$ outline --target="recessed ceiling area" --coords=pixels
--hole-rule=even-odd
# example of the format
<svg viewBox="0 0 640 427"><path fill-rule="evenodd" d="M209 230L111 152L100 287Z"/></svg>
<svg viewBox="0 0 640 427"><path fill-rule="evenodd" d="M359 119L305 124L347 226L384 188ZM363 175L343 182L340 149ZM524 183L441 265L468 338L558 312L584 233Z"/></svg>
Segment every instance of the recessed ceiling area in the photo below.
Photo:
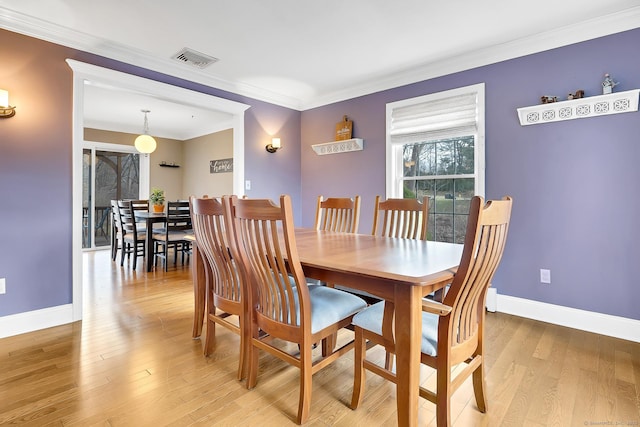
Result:
<svg viewBox="0 0 640 427"><path fill-rule="evenodd" d="M187 140L219 131L224 124L230 122L232 118L231 114L178 103L174 101L114 87L86 83L84 93L84 127L137 134L143 132L144 115L142 109L151 110L148 114L149 134L153 136L181 140Z"/></svg>

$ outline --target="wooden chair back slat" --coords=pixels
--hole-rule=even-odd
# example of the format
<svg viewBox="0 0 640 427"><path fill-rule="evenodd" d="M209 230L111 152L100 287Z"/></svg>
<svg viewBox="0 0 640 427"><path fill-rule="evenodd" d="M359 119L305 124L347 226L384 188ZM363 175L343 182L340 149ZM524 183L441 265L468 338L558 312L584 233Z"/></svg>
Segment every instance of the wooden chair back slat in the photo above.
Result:
<svg viewBox="0 0 640 427"><path fill-rule="evenodd" d="M374 208L374 218L373 222L372 235L388 237L415 239L426 240L427 236L428 210L428 198L426 195L421 202L416 199L401 199L393 198L382 201L380 196L376 196Z"/></svg>
<svg viewBox="0 0 640 427"><path fill-rule="evenodd" d="M330 198L324 199L323 196L318 196L317 203L315 221L315 229L320 230L353 233L357 233L359 223L360 203L360 196L355 196L355 198Z"/></svg>

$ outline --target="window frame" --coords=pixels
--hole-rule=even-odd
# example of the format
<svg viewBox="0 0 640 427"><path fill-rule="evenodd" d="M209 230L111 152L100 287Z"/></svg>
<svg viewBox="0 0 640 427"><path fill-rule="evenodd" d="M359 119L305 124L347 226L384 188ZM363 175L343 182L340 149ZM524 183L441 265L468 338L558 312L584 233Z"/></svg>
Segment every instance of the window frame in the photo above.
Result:
<svg viewBox="0 0 640 427"><path fill-rule="evenodd" d="M477 116L474 146L474 193L484 197L485 193L485 83L480 83L472 85L425 95L392 102L386 104L386 198L403 198L403 163L402 148L406 143L392 143L390 134L392 113L395 109L448 98L471 93L475 93L477 97L476 103L477 109ZM469 174L459 175L443 175L429 176L428 179L451 179L470 178ZM458 136L465 136L470 134L466 132Z"/></svg>

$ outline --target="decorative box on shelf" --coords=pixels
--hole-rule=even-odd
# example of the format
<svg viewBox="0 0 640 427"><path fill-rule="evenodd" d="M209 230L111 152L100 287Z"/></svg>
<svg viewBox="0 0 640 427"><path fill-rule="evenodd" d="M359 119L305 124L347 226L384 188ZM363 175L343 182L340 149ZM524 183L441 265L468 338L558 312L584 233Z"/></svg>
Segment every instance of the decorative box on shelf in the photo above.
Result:
<svg viewBox="0 0 640 427"><path fill-rule="evenodd" d="M352 139L336 141L325 143L311 145L313 149L317 155L323 155L343 153L347 152L363 150L363 139L357 138L352 138Z"/></svg>
<svg viewBox="0 0 640 427"><path fill-rule="evenodd" d="M536 124L590 117L622 113L638 111L638 106L640 89L636 89L627 91L558 102L550 103L527 107L523 107L517 109L521 126Z"/></svg>

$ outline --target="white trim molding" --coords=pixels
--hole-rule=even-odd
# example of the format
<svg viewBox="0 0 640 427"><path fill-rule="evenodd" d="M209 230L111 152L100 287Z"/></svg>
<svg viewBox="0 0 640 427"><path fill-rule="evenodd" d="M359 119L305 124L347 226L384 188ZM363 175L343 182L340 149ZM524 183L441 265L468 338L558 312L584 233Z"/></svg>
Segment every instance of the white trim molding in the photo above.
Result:
<svg viewBox="0 0 640 427"><path fill-rule="evenodd" d="M551 304L521 298L497 294L497 311L508 314L581 330L640 343L640 320L626 318Z"/></svg>
<svg viewBox="0 0 640 427"><path fill-rule="evenodd" d="M74 322L73 309L72 303L64 305L47 308L0 317L0 338L4 338L30 332L70 323Z"/></svg>

